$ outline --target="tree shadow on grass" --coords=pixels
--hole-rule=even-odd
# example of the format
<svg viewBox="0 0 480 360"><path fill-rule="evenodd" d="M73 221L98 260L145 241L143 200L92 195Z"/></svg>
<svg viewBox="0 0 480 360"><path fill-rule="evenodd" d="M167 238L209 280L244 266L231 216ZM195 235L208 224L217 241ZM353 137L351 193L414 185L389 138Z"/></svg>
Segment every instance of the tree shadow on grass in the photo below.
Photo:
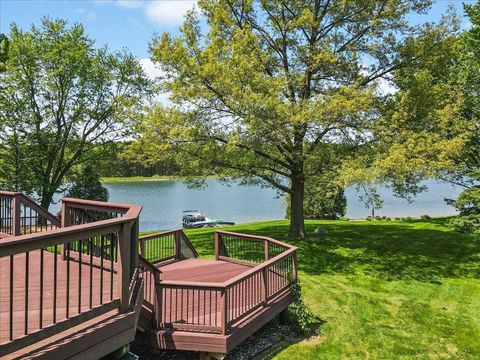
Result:
<svg viewBox="0 0 480 360"><path fill-rule="evenodd" d="M312 275L325 274L363 274L389 280L403 280L408 279L434 283L445 277L454 278L465 277L480 278L480 238L448 231L440 226L444 222L439 221L428 223L416 221L404 222L331 222L321 223L321 227L327 230L328 234L324 236L309 235L306 240L294 240L288 241L299 247L298 264L300 270ZM280 230L278 226L259 226L254 233L280 238L279 232L286 229ZM307 233L312 234L319 222L307 224Z"/></svg>

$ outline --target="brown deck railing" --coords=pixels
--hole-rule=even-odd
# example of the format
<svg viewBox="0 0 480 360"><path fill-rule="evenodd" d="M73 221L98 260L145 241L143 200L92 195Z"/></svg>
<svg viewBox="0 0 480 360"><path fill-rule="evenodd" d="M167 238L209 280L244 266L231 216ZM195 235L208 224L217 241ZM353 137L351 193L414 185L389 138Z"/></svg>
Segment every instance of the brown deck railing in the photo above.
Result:
<svg viewBox="0 0 480 360"><path fill-rule="evenodd" d="M41 207L28 197L18 192L14 192L0 191L0 238L11 236L15 236L43 231L50 230L60 227L60 221L57 217Z"/></svg>
<svg viewBox="0 0 480 360"><path fill-rule="evenodd" d="M248 266L252 268L223 283L215 283L191 281L162 280L161 270L150 265L145 267L148 271L153 279L155 285L149 287L151 292L150 305L156 316L157 328L170 328L181 330L215 332L224 334L228 333L230 327L253 312L263 307L267 307L272 299L288 289L297 276L296 267L296 247L270 238L223 231L215 231L215 256L217 260L228 261ZM163 258L152 257L154 261L167 260L172 259L172 247L162 247L160 240L158 248L153 248L155 254L162 254ZM149 244L144 244L144 254L150 251ZM178 234L179 230L162 234Z"/></svg>
<svg viewBox="0 0 480 360"><path fill-rule="evenodd" d="M183 231L180 229L178 230L174 230L161 232L140 237L139 239L140 253L145 259L154 264L176 259L194 258L198 257L198 254Z"/></svg>
<svg viewBox="0 0 480 360"><path fill-rule="evenodd" d="M137 252L132 250L138 248L138 220L141 207L136 205L127 205L70 199L64 199L62 206L62 227L50 230L0 239L0 277L6 291L2 288L1 301L0 338L2 343L0 356L4 355L117 308L122 312L128 312L131 306L132 297L139 285L135 280L137 276ZM39 214L54 222L52 218L32 206ZM28 203L20 196L13 194L14 203L18 198L23 203Z"/></svg>

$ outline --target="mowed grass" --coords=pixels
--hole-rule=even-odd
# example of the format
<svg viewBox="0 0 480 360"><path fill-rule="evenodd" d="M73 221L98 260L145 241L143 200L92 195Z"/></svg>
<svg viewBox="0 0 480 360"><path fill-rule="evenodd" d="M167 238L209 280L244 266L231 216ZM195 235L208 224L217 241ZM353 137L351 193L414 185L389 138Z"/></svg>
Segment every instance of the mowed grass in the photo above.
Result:
<svg viewBox="0 0 480 360"><path fill-rule="evenodd" d="M441 219L434 219L428 222L416 221L385 221L363 222L333 221L307 221L307 232L311 235L316 227L320 226L329 232L326 236L308 235L308 239L299 241L286 238L288 223L284 221L253 223L229 227L228 230L270 236L299 246L298 262L304 300L314 314L324 321L317 336L284 346L272 357L276 359L480 359L480 239L452 232ZM214 250L213 229L187 230L188 235L201 257L212 257Z"/></svg>

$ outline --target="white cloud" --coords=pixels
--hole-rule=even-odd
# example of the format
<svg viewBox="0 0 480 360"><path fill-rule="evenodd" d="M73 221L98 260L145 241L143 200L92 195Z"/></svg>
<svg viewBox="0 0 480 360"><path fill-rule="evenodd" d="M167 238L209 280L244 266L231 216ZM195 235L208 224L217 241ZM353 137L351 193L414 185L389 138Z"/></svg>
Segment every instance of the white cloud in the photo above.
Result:
<svg viewBox="0 0 480 360"><path fill-rule="evenodd" d="M127 9L138 9L143 8L146 17L155 23L168 26L178 26L183 22L185 14L196 5L197 0L152 0L148 1L138 0L90 0L96 5L112 5Z"/></svg>
<svg viewBox="0 0 480 360"><path fill-rule="evenodd" d="M166 1L152 1L148 3L145 9L145 13L148 18L156 23L163 25L178 25L182 23L184 19L184 15L196 4L196 1L174 1L168 0Z"/></svg>
<svg viewBox="0 0 480 360"><path fill-rule="evenodd" d="M398 90L392 82L388 80L383 78L380 78L376 80L377 85L377 89L380 93L382 95L391 95L397 92Z"/></svg>
<svg viewBox="0 0 480 360"><path fill-rule="evenodd" d="M161 69L160 69L148 58L142 58L141 60L140 58L140 63L145 73L149 79L154 80L158 79L163 73ZM170 93L160 93L155 96L154 99L157 102L159 102L164 105L168 106L170 103L169 96L170 98Z"/></svg>
<svg viewBox="0 0 480 360"><path fill-rule="evenodd" d="M140 63L148 78L152 80L154 80L158 77L162 75L164 73L148 58L142 58L141 60L140 58Z"/></svg>

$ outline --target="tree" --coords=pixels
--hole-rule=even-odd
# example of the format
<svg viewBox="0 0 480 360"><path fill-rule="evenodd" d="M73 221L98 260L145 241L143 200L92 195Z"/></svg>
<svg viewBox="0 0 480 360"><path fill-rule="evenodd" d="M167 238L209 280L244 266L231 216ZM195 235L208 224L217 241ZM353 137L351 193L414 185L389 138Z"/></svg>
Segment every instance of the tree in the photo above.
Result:
<svg viewBox="0 0 480 360"><path fill-rule="evenodd" d="M144 97L148 92L149 84L137 59L127 52L109 53L106 47L96 48L93 41L84 32L82 25L78 24L68 27L66 21L43 18L40 27L32 25L30 31L24 31L14 24L10 27L8 57L5 64L7 70L0 74L0 127L1 151L7 154L0 170L0 179L3 187L30 192L38 195L41 206L48 209L53 197L75 167L91 160L95 155L95 149L122 137L126 132L125 121L140 112Z"/></svg>
<svg viewBox="0 0 480 360"><path fill-rule="evenodd" d="M345 196L344 189L330 179L323 177L312 177L307 178L305 184L304 207L304 215L305 219L324 219L333 220L338 219L344 216L346 212L347 200ZM287 202L287 219L290 215L290 204Z"/></svg>
<svg viewBox="0 0 480 360"><path fill-rule="evenodd" d="M394 189L399 193L414 192L423 190L418 185L419 181L429 178L444 180L466 188L469 195L475 193L474 189L478 187L480 162L480 54L480 3L473 6L464 6L472 22L472 27L458 36L450 36L433 50L428 60L394 72L394 80L398 90L385 105L382 121L377 122L375 129L378 145L375 159L370 169L370 174L378 179L393 178L397 180ZM419 45L412 41L412 51L418 52ZM450 199L451 204L456 203Z"/></svg>
<svg viewBox="0 0 480 360"><path fill-rule="evenodd" d="M275 0L200 0L198 4L208 24L208 33L204 35L195 11L187 15L179 37L173 39L167 32L155 38L151 45L152 60L164 70L163 89L170 92L175 109L156 108L137 129L141 135L135 148L154 156L169 151L183 161L177 161L186 169L200 169L205 173L225 174L242 177L246 181L258 181L273 187L288 195L290 203L290 236L304 237L304 203L305 183L310 175L306 170L306 163L321 161L312 156L320 146L334 143L345 145L338 148L346 158L370 140L371 126L378 114L376 84L395 70L408 66L425 58L449 29L434 32L431 24L422 28L409 25L405 18L408 13L427 11L430 1L304 0L283 1ZM421 53L409 53L407 44L421 34L437 36ZM324 176L319 165L317 176Z"/></svg>
<svg viewBox="0 0 480 360"><path fill-rule="evenodd" d="M462 117L469 125L470 132L465 146L461 154L457 159L457 166L447 179L466 188L455 201L446 200L458 210L460 217L451 220L451 225L458 231L480 234L480 3L473 5L465 5L466 12L470 19L472 25L470 29L461 34L459 45L459 58L453 69L465 95L465 99L462 109Z"/></svg>
<svg viewBox="0 0 480 360"><path fill-rule="evenodd" d="M81 167L76 172L75 170L69 179L69 188L66 194L69 197L91 200L102 201L108 201L109 195L108 190L102 186L98 173L95 170L92 165L87 163L87 165Z"/></svg>
<svg viewBox="0 0 480 360"><path fill-rule="evenodd" d="M0 34L0 72L4 72L5 70L5 65L8 58L8 54L9 42L8 37L4 34Z"/></svg>

